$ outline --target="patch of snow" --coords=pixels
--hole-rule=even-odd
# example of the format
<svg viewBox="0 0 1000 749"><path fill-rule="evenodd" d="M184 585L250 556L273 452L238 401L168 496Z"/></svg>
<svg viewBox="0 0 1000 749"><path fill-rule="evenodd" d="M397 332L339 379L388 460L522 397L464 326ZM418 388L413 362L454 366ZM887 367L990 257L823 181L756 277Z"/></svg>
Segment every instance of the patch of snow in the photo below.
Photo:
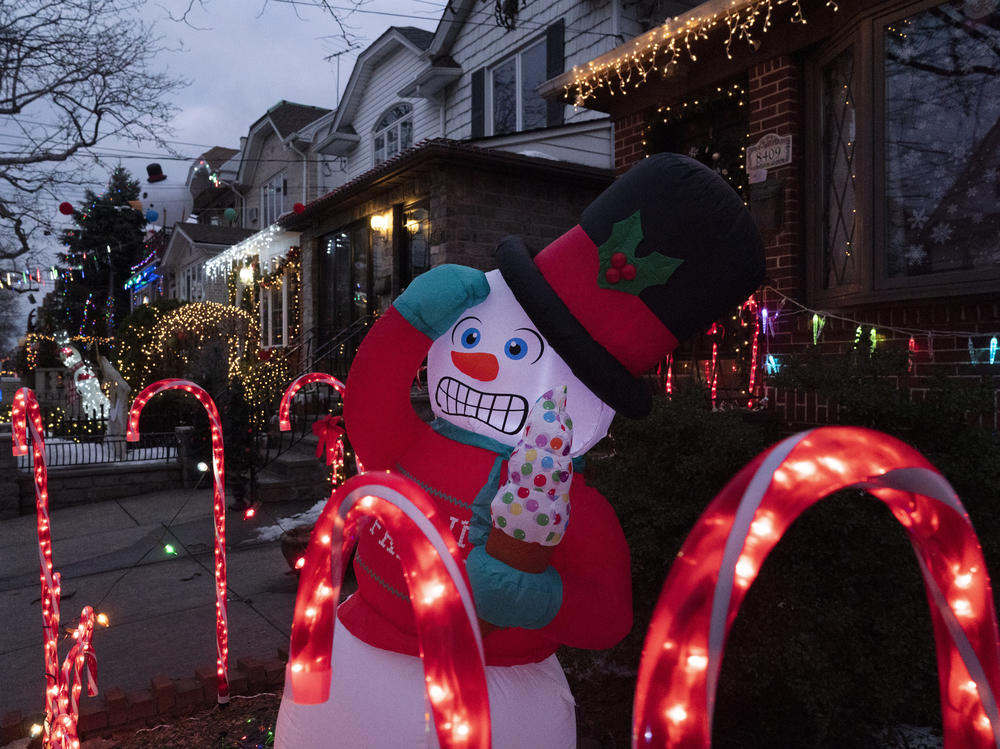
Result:
<svg viewBox="0 0 1000 749"><path fill-rule="evenodd" d="M315 524L327 502L325 499L317 502L309 510L279 519L278 523L270 526L261 527L256 530L256 541L273 541L278 539L284 531L298 526Z"/></svg>

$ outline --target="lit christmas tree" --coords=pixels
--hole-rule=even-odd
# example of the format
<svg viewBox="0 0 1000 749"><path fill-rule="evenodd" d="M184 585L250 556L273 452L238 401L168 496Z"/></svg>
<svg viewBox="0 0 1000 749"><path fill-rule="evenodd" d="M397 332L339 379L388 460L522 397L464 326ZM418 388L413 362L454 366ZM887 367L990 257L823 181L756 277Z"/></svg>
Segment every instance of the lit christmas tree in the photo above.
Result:
<svg viewBox="0 0 1000 749"><path fill-rule="evenodd" d="M61 237L66 251L59 253L60 278L56 282L55 290L44 306L48 325L54 330L65 330L72 335L113 336L118 323L129 312L129 296L123 285L136 259L142 257L144 246L144 227L146 222L139 205L140 184L120 165L111 174L106 191L99 196L87 190L85 197L72 214L75 228L64 231Z"/></svg>

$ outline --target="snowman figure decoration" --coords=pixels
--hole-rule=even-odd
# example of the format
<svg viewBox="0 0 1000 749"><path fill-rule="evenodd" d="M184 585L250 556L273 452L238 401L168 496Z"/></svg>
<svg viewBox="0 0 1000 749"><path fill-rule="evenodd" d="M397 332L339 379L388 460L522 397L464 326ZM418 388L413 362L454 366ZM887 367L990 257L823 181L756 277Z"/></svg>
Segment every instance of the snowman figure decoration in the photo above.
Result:
<svg viewBox="0 0 1000 749"><path fill-rule="evenodd" d="M108 415L110 402L102 390L98 379L91 367L83 360L80 352L65 339L60 346L60 354L71 383L67 388L68 398L70 402L78 399L82 410L90 420L104 417Z"/></svg>
<svg viewBox="0 0 1000 749"><path fill-rule="evenodd" d="M611 505L584 480L581 457L604 436L616 412L639 418L649 411L651 397L641 377L688 336L702 330L749 295L763 279L763 252L756 230L739 196L712 170L686 157L665 153L644 160L609 187L585 211L578 225L533 256L518 237L507 237L497 250L498 269L486 273L457 265L441 265L416 278L367 335L351 368L344 416L349 437L366 469L399 472L425 489L448 519L467 570L483 633L494 748L575 747L576 727L573 697L554 653L560 645L592 649L610 648L628 634L632 621L629 549ZM411 608L395 548L400 541L375 521L359 537L354 564L359 589L339 607L333 646L330 698L322 705L298 705L284 698L276 727L276 747L437 747ZM411 407L411 384L425 357L434 422L425 424Z"/></svg>

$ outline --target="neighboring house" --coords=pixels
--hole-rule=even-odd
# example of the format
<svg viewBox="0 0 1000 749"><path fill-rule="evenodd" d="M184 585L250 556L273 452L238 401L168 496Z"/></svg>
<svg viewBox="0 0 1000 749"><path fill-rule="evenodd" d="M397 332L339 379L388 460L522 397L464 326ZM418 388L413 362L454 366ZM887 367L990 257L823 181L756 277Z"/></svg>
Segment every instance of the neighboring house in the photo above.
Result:
<svg viewBox="0 0 1000 749"><path fill-rule="evenodd" d="M416 141L440 136L440 107L434 102L411 97L403 98L397 92L412 80L413 71L424 64L423 55L434 35L430 32L411 27L391 27L358 56L335 115L327 126L319 129L313 145L314 152L341 158L348 181L413 146Z"/></svg>
<svg viewBox="0 0 1000 749"><path fill-rule="evenodd" d="M228 296L225 280L220 283L206 283L205 262L253 234L251 230L192 223L175 224L159 267L159 273L162 277L163 296L187 302L212 301L227 303Z"/></svg>
<svg viewBox="0 0 1000 749"><path fill-rule="evenodd" d="M438 263L456 262L490 270L496 245L505 234L519 233L538 250L577 223L581 211L611 181L611 119L599 113L541 99L536 89L542 82L615 46L624 36L640 32L639 5L596 1L531 2L519 10L511 31L498 25L492 7L473 0L455 0L448 5L434 34L410 27L390 28L359 56L335 115L314 137L313 150L343 159L347 183L279 221L284 228L302 232L302 333L321 363L324 350L350 353L363 322L382 312L415 275Z"/></svg>
<svg viewBox="0 0 1000 749"><path fill-rule="evenodd" d="M244 213L244 197L236 187L240 150L226 147L216 146L203 153L189 168L187 182L193 201L192 211L198 223L222 226L235 226Z"/></svg>
<svg viewBox="0 0 1000 749"><path fill-rule="evenodd" d="M549 101L569 101L610 113L615 126L615 166L619 173L648 154L665 149L690 154L723 170L748 201L766 243L768 278L756 301L779 315L763 340L778 367L783 356L814 347L840 357L861 345L892 346L911 359L904 385L919 396L933 375L976 376L998 363L995 340L1000 327L1000 180L1000 9L996 0L908 2L732 0L726 3L708 2L544 84ZM824 422L826 404L773 390L768 394L790 422Z"/></svg>
<svg viewBox="0 0 1000 749"><path fill-rule="evenodd" d="M310 204L299 214L287 214L279 223L288 230L301 232L302 274L301 300L303 340L310 348L313 367L342 376L368 321L384 311L411 279L434 265L450 262L486 269L496 267L493 257L498 241L507 234L521 234L530 246L540 249L577 223L582 210L612 181L609 170L481 148L467 142L436 139L411 148Z"/></svg>
<svg viewBox="0 0 1000 749"><path fill-rule="evenodd" d="M307 202L319 194L321 159L310 148L314 129L321 118L332 115L331 110L289 102L282 100L272 107L252 125L242 145L236 182L241 187L245 208L241 223L244 228L260 230L270 226L284 213L292 209L294 204Z"/></svg>
<svg viewBox="0 0 1000 749"><path fill-rule="evenodd" d="M282 100L251 125L238 153L227 149L212 149L191 167L190 180L199 222L242 227L245 231L228 247L206 259L202 271L206 284L205 297L221 303L238 303L249 288L255 294L260 314L262 347L287 346L297 332L299 280L291 250L298 245L298 234L279 229L276 219L343 183L345 176L341 158L318 153L311 147L318 131L328 126L336 112Z"/></svg>
<svg viewBox="0 0 1000 749"><path fill-rule="evenodd" d="M334 120L319 135L313 147L319 152L345 157L347 177L353 179L416 143L435 138L454 140L476 139L480 146L610 169L612 138L610 120L601 113L543 100L536 90L541 83L615 46L617 42L642 30L635 3L626 12L619 0L604 2L561 0L552 3L532 2L519 11L512 31L498 26L492 6L474 0L456 0L447 6L434 33L411 27L391 27L358 57Z"/></svg>
<svg viewBox="0 0 1000 749"><path fill-rule="evenodd" d="M140 306L165 296L164 282L161 265L173 229L161 228L148 235L145 245L147 253L145 257L131 269L132 275L125 281L125 287L130 296L130 310L134 310Z"/></svg>
<svg viewBox="0 0 1000 749"><path fill-rule="evenodd" d="M445 10L427 54L428 63L404 92L424 96L437 96L443 106L441 137L457 139L478 139L481 146L611 168L612 134L610 122L602 113L543 99L537 89L545 81L612 48L643 30L640 3L625 3L618 0L530 2L518 10L511 31L496 24L493 3L485 4L476 0L456 0ZM448 72L461 72L449 83ZM442 84L447 85L435 94L432 89Z"/></svg>

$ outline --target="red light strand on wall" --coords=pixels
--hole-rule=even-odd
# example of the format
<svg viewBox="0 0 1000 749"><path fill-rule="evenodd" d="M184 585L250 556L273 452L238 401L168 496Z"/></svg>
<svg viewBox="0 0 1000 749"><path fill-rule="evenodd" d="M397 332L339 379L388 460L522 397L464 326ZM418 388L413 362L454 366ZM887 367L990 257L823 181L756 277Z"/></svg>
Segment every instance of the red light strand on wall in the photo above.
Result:
<svg viewBox="0 0 1000 749"><path fill-rule="evenodd" d="M759 344L759 338L761 330L760 317L757 313L758 307L755 295L752 294L744 304L742 309L750 314L754 321L754 329L752 341L751 358L747 391L749 396L747 407L752 409L754 407L755 399L756 376L758 364Z"/></svg>
<svg viewBox="0 0 1000 749"><path fill-rule="evenodd" d="M138 441L140 437L139 428L139 419L142 409L155 394L166 390L177 389L191 394L207 409L210 425L212 452L215 540L214 549L216 600L216 620L218 704L229 703L228 656L228 627L226 591L225 500L224 447L221 423L216 405L206 391L191 381L180 379L165 379L150 384L137 395L129 412L126 441Z"/></svg>
<svg viewBox="0 0 1000 749"><path fill-rule="evenodd" d="M407 582L424 667L427 695L434 717L437 736L442 748L485 749L490 746L490 719L485 677L485 661L479 626L464 567L457 563L457 543L425 491L401 476L374 473L355 476L333 492L315 526L304 559L295 607L285 685L295 704L320 704L329 698L333 636L344 563L354 545L359 519L372 514L393 536Z"/></svg>
<svg viewBox="0 0 1000 749"><path fill-rule="evenodd" d="M708 332L709 336L713 336L712 349L712 357L710 367L710 377L705 378L710 381L710 391L713 410L717 408L718 378L718 337L724 329L714 322Z"/></svg>
<svg viewBox="0 0 1000 749"><path fill-rule="evenodd" d="M892 437L870 430L852 427L826 427L792 436L749 463L717 496L692 529L664 585L647 635L639 670L633 714L633 746L710 747L716 688L727 635L742 601L767 556L790 525L805 510L831 493L850 487L863 488L886 504L906 531L918 559L930 607L937 652L945 745L975 749L996 748L1000 725L996 697L1000 684L1000 655L997 624L990 583L978 540L958 497L942 475L917 451Z"/></svg>

